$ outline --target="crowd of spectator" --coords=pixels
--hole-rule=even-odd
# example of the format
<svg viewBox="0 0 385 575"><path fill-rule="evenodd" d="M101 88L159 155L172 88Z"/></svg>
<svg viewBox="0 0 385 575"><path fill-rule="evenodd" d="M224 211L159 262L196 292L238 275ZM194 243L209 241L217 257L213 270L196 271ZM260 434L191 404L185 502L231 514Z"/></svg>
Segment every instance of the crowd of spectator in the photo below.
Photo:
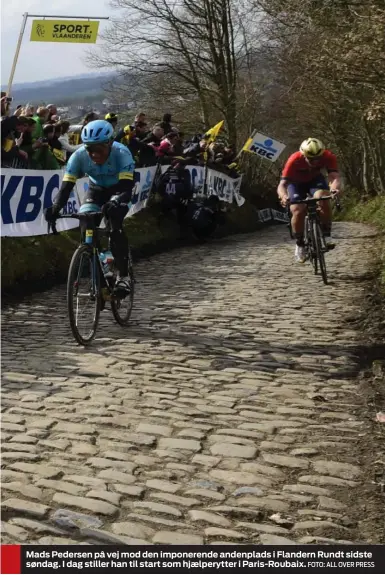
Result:
<svg viewBox="0 0 385 575"><path fill-rule="evenodd" d="M80 123L71 125L69 121L58 116L57 107L52 104L35 108L30 104L19 106L12 113L10 109L11 100L2 92L1 103L2 128L1 141L1 167L24 168L40 170L59 170L68 160L69 156L81 146L81 133L84 126L99 118L95 112L88 113ZM125 145L131 150L137 168L159 164L207 164L234 177L238 175L235 150L219 139L212 143L205 134L195 134L191 139L185 139L185 134L172 124L172 114L164 114L163 119L150 127L145 112L138 113L132 123L120 128L118 114L111 112L104 117L114 128L116 141Z"/></svg>

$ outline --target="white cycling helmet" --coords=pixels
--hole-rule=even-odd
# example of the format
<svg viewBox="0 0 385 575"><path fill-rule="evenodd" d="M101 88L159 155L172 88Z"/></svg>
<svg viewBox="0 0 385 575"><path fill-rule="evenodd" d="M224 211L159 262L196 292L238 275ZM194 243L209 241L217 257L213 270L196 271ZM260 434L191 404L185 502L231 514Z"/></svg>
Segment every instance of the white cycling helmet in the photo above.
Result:
<svg viewBox="0 0 385 575"><path fill-rule="evenodd" d="M312 158L322 156L323 152L325 151L325 147L323 143L319 139L313 138L308 138L302 142L300 148L300 152L306 157L311 159Z"/></svg>

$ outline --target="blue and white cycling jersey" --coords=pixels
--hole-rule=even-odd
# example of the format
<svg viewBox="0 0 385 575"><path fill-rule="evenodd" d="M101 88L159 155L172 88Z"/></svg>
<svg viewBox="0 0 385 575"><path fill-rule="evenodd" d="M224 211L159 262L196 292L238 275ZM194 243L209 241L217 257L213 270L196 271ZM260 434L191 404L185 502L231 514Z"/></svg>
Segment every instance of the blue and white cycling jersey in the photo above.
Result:
<svg viewBox="0 0 385 575"><path fill-rule="evenodd" d="M93 162L84 146L75 151L71 156L67 164L63 181L68 182L75 183L77 179L88 176L91 183L106 188L108 188L116 184L121 180L133 180L135 164L131 153L125 145L115 142L112 145L110 154L106 162L102 165L98 165Z"/></svg>

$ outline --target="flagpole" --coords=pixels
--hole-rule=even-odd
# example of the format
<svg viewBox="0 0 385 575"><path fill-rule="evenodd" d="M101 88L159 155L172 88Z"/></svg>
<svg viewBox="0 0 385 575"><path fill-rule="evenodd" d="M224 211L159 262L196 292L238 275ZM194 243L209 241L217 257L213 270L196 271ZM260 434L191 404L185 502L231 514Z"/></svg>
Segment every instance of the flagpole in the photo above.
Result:
<svg viewBox="0 0 385 575"><path fill-rule="evenodd" d="M15 53L11 70L8 85L8 90L7 95L10 96L14 76L19 55L21 46L28 17L28 12L23 14L22 23L17 44Z"/></svg>

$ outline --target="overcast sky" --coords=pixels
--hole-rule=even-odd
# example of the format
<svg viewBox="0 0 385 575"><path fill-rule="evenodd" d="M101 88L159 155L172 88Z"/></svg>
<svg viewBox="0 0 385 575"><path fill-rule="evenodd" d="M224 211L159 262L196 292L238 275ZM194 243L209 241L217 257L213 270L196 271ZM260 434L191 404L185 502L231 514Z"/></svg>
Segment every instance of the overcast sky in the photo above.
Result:
<svg viewBox="0 0 385 575"><path fill-rule="evenodd" d="M25 12L42 15L77 16L111 16L112 12L108 5L108 0L5 0L1 5L1 84L7 85L22 21L22 16ZM92 44L29 42L32 19L28 19L14 79L14 83L35 81L82 74L95 71L89 69L84 61L86 50L90 48ZM98 31L103 30L107 23L102 21Z"/></svg>

